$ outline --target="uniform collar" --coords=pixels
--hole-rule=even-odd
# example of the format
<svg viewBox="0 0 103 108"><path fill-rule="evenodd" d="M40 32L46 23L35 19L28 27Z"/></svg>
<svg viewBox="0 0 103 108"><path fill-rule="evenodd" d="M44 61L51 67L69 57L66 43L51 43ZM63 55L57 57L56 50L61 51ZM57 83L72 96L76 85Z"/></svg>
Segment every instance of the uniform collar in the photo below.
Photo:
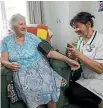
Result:
<svg viewBox="0 0 103 108"><path fill-rule="evenodd" d="M91 45L96 36L97 32L98 31L94 31L91 37L85 45L88 44L90 44Z"/></svg>

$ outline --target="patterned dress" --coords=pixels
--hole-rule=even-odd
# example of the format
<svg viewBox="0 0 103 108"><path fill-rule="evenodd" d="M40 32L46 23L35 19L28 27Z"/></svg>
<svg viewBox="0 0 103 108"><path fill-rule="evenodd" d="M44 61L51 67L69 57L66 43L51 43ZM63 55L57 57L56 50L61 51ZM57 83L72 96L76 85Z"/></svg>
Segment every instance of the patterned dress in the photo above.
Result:
<svg viewBox="0 0 103 108"><path fill-rule="evenodd" d="M16 62L19 64L19 68L17 72L13 72L14 83L17 90L18 95L26 104L28 108L35 108L40 105L42 104L46 104L50 101L52 101L57 102L59 98L60 94L60 88L62 77L57 74L50 66L47 60L37 49L38 44L42 41L36 36L32 34L28 33L26 33L24 43L21 45L16 43L16 42L14 39L14 34L11 34L11 35L4 38L2 46L2 52L8 52L9 56L9 61L12 62Z"/></svg>

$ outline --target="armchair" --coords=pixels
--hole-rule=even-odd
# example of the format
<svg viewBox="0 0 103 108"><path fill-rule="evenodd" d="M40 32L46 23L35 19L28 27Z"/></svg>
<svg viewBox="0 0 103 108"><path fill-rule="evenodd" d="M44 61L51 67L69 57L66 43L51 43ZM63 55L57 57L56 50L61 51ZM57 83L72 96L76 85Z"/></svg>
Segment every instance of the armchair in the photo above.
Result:
<svg viewBox="0 0 103 108"><path fill-rule="evenodd" d="M22 101L14 103L10 103L10 102L7 96L7 86L10 82L12 80L12 76L13 72L10 70L4 67L1 67L1 108L27 108L26 106ZM66 63L56 60L52 59L50 61L51 65L56 72L58 72L58 74L59 74L63 77L68 81L69 81L70 71L70 69ZM60 97L57 103L57 108L61 108L65 103L66 105L68 101L67 100L65 96L64 97L64 92L65 88L61 88L60 93ZM44 107L46 108L46 106Z"/></svg>
<svg viewBox="0 0 103 108"><path fill-rule="evenodd" d="M37 36L48 41L50 43L51 42L50 39L51 39L53 35L52 31L48 28L48 26L41 24L31 24L27 25L27 32L29 32L36 35Z"/></svg>
<svg viewBox="0 0 103 108"><path fill-rule="evenodd" d="M1 104L2 102L1 108L26 108L25 104L22 101L14 103L15 104L10 103L10 102L7 96L7 86L10 82L12 79L12 73L13 75L12 71L4 67L1 67ZM27 27L27 31L36 35L40 37L42 33L44 35L43 39L45 38L46 40L50 42L50 40L52 37L53 36L51 31L49 30L47 26L34 24L32 25L28 25ZM58 72L58 74L65 78L68 82L69 80L70 75L70 71L71 71L69 66L65 63L54 59L50 59L50 63L53 69L57 72ZM61 108L63 105L68 103L67 99L66 98L64 95L64 92L65 88L69 85L67 85L63 88L61 88L61 90L60 97L57 103L57 108ZM39 31L38 33L38 29L39 27ZM45 34L47 33L47 37ZM46 29L47 32L45 32ZM46 38L44 37L46 36Z"/></svg>

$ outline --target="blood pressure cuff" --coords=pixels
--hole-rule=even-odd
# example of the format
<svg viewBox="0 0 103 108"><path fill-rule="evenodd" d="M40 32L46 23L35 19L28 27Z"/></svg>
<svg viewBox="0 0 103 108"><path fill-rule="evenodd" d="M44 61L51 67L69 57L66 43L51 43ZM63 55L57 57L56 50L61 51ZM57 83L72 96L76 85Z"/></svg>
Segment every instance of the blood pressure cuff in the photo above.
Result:
<svg viewBox="0 0 103 108"><path fill-rule="evenodd" d="M46 56L51 50L55 50L53 48L48 41L44 40L42 40L38 45L38 49L42 54Z"/></svg>

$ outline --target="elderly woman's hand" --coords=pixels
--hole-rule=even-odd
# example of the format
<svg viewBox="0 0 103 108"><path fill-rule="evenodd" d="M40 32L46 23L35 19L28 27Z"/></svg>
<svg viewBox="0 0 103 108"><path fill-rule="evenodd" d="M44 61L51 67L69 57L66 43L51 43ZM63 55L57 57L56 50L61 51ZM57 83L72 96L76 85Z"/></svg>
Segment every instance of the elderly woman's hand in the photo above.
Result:
<svg viewBox="0 0 103 108"><path fill-rule="evenodd" d="M80 65L72 65L71 68L71 70L75 70L74 71L79 69L80 67Z"/></svg>
<svg viewBox="0 0 103 108"><path fill-rule="evenodd" d="M10 62L7 67L13 71L16 72L18 70L19 66L20 65L16 62Z"/></svg>
<svg viewBox="0 0 103 108"><path fill-rule="evenodd" d="M69 63L68 63L71 68L71 70L75 70L74 71L80 68L80 65L77 61L73 60L70 59Z"/></svg>

